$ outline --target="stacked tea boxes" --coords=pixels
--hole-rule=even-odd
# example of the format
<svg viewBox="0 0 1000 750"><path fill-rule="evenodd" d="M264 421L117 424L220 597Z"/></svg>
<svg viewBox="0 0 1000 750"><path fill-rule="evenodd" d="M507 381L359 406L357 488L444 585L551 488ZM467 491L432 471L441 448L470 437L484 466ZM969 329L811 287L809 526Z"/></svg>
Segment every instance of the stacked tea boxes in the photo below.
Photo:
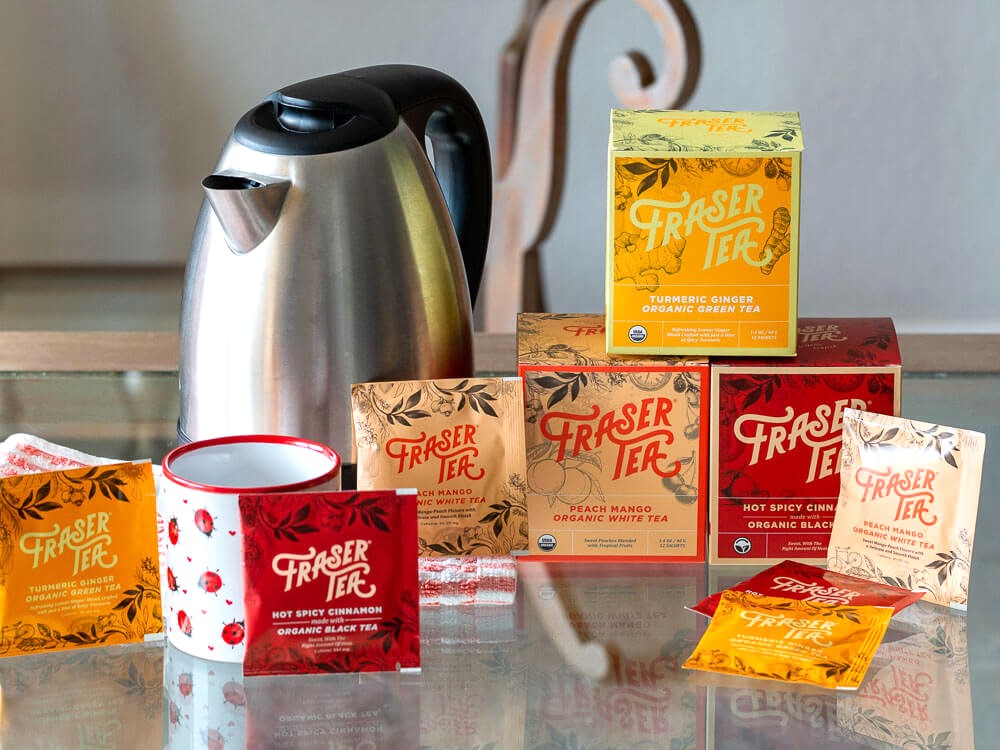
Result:
<svg viewBox="0 0 1000 750"><path fill-rule="evenodd" d="M887 319L797 319L799 204L802 141L797 113L612 111L609 150L605 315L521 314L518 321L518 372L525 381L529 553L548 558L612 558L751 563L789 559L824 560L836 499L841 414L848 407L899 414L901 361L892 322Z"/></svg>

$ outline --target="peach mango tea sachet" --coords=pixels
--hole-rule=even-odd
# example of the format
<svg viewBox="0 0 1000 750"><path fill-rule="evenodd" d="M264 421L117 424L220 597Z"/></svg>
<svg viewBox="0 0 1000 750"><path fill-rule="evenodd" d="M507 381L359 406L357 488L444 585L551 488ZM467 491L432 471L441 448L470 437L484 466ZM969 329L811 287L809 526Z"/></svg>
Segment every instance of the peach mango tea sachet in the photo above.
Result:
<svg viewBox="0 0 1000 750"><path fill-rule="evenodd" d="M840 493L828 551L828 569L911 589L926 591L925 600L960 609L967 608L969 580L986 437L981 433L849 409L844 414Z"/></svg>
<svg viewBox="0 0 1000 750"><path fill-rule="evenodd" d="M417 488L419 556L505 555L527 546L524 469L523 390L520 378L489 377L357 384L351 388L357 457L357 485L360 490Z"/></svg>

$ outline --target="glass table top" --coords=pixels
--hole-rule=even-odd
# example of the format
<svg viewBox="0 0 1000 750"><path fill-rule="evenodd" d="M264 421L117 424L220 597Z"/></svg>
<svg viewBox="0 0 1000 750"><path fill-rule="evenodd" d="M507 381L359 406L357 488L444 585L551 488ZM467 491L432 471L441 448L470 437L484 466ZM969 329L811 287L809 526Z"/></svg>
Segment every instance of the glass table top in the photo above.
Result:
<svg viewBox="0 0 1000 750"><path fill-rule="evenodd" d="M684 609L708 594L747 578L761 567L629 563L621 564L519 562L518 594L512 606L423 607L421 613L423 667L420 673L244 678L238 667L196 659L160 642L0 659L0 747L259 748L362 748L632 750L721 748L966 748L995 746L1000 729L1000 535L1000 463L995 453L1000 435L1000 375L939 375L904 376L903 415L987 433L987 446L967 614L920 602L896 616L858 692L838 692L757 680L722 677L681 669L708 621ZM176 373L0 374L0 437L22 431L84 451L113 458L160 458L174 444L178 394Z"/></svg>

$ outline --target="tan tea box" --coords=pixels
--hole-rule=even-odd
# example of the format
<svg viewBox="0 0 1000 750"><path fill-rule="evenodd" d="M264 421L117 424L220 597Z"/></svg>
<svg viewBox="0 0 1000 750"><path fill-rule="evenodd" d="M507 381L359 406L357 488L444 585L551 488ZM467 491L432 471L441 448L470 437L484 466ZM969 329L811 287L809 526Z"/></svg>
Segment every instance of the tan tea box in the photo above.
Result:
<svg viewBox="0 0 1000 750"><path fill-rule="evenodd" d="M743 112L612 110L609 150L606 293L607 350L618 354L794 355L796 343L800 170L803 144L797 112Z"/></svg>
<svg viewBox="0 0 1000 750"><path fill-rule="evenodd" d="M566 559L589 557L674 560L691 562L704 560L707 484L708 360L690 357L654 358L606 354L604 316L597 314L522 314L518 318L518 369L524 382L529 554Z"/></svg>
<svg viewBox="0 0 1000 750"><path fill-rule="evenodd" d="M839 466L845 410L852 408L897 416L900 410L902 367L895 329L890 318L804 318L799 321L799 343L796 357L724 358L712 359L712 387L709 561L714 564L775 564L787 559L825 566L840 487Z"/></svg>

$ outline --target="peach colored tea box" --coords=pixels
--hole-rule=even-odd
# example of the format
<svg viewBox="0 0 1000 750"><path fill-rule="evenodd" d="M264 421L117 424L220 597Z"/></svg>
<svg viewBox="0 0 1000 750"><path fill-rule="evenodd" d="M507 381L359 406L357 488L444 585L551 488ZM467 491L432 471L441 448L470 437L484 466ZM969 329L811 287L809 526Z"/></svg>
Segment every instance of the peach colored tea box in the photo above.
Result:
<svg viewBox="0 0 1000 750"><path fill-rule="evenodd" d="M604 316L597 314L522 314L518 318L519 375L524 379L529 554L553 558L666 559L690 562L705 560L708 437L707 433L709 364L705 357L652 358L606 354Z"/></svg>
<svg viewBox="0 0 1000 750"><path fill-rule="evenodd" d="M784 112L633 111L612 110L609 150L609 193L606 284L607 351L648 355L794 355L796 343L800 166L803 149L798 113Z"/></svg>

